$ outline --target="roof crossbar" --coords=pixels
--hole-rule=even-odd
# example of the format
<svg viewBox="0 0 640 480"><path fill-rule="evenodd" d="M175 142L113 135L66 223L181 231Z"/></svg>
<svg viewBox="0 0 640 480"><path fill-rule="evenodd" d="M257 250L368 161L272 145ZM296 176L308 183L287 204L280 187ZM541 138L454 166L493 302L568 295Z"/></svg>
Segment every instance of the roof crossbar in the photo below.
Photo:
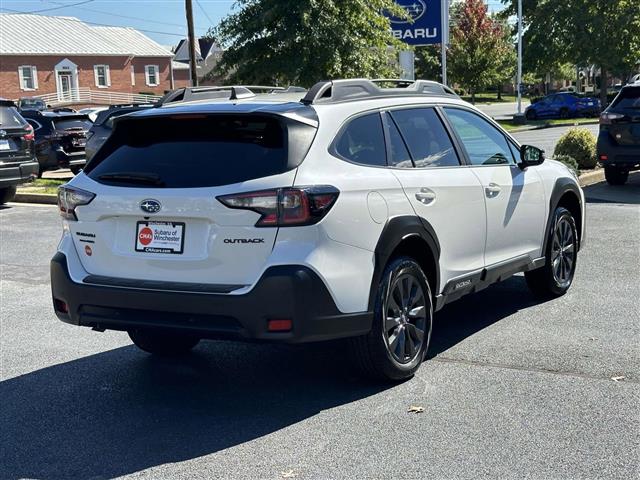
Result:
<svg viewBox="0 0 640 480"><path fill-rule="evenodd" d="M322 81L315 84L301 101L306 104L314 104L333 103L378 98L383 98L391 96L457 96L451 88L437 82L426 80L419 80L411 81L399 79L341 79L343 80ZM381 88L376 84L394 83L395 88Z"/></svg>

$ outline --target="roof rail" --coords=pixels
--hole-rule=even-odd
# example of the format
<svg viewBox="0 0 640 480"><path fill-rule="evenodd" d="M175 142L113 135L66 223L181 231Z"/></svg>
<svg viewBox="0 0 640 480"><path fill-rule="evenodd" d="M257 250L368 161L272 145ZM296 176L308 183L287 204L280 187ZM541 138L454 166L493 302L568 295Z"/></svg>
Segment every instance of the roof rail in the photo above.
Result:
<svg viewBox="0 0 640 480"><path fill-rule="evenodd" d="M399 79L340 79L342 80L324 81L316 83L301 101L306 104L313 104L332 103L395 96L457 96L453 90L447 86L433 81L425 80L419 80L411 81ZM394 83L396 88L380 88L377 83Z"/></svg>

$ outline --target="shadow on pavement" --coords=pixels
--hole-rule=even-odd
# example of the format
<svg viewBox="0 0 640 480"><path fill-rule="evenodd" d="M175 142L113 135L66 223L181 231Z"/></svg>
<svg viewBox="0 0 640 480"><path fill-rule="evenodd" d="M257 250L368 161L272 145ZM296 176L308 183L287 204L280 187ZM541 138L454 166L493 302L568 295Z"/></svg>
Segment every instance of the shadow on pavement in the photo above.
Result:
<svg viewBox="0 0 640 480"><path fill-rule="evenodd" d="M466 296L446 306L434 316L434 326L428 358L432 358L444 352L469 337L482 330L519 311L541 303L543 300L536 299L530 292L523 276L514 276L509 279L494 285L478 293Z"/></svg>
<svg viewBox="0 0 640 480"><path fill-rule="evenodd" d="M179 359L158 359L139 352L135 347L124 347L35 371L0 383L0 444L3 448L0 475L1 479L34 478L112 478L171 462L179 462L210 454L269 434L313 416L326 409L353 402L378 393L392 386L362 381L351 368L345 344L341 342L293 346L206 342L196 348L193 354ZM468 337L513 313L536 303L527 289L523 277L513 277L503 283L455 302L436 315L431 352L435 356Z"/></svg>
<svg viewBox="0 0 640 480"><path fill-rule="evenodd" d="M632 172L626 184L619 186L613 186L603 182L589 186L584 188L584 192L588 203L606 203L629 204L640 205L640 172Z"/></svg>

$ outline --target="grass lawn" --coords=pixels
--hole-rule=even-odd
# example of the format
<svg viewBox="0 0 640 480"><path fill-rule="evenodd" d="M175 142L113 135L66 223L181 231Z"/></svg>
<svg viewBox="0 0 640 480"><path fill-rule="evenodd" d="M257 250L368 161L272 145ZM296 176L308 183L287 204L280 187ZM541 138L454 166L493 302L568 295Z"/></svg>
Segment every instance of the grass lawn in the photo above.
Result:
<svg viewBox="0 0 640 480"><path fill-rule="evenodd" d="M554 119L542 120L528 121L524 124L519 124L515 123L511 120L498 120L499 124L508 131L528 126L536 126L559 125L565 125L569 126L574 125L597 123L598 119L596 118L575 118L571 119Z"/></svg>
<svg viewBox="0 0 640 480"><path fill-rule="evenodd" d="M68 182L66 180L52 179L43 179L41 178L29 183L24 184L19 187L19 191L25 193L34 193L51 194L56 195L58 187Z"/></svg>

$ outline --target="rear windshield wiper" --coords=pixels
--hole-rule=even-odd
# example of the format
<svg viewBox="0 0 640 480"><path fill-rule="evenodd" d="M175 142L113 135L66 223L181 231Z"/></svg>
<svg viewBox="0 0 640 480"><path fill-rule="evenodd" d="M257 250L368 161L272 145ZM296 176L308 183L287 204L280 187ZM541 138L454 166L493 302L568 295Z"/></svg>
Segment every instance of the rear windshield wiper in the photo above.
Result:
<svg viewBox="0 0 640 480"><path fill-rule="evenodd" d="M140 184L145 185L164 186L165 182L161 180L160 175L148 174L144 174L124 172L103 174L98 177L100 180L121 183Z"/></svg>

